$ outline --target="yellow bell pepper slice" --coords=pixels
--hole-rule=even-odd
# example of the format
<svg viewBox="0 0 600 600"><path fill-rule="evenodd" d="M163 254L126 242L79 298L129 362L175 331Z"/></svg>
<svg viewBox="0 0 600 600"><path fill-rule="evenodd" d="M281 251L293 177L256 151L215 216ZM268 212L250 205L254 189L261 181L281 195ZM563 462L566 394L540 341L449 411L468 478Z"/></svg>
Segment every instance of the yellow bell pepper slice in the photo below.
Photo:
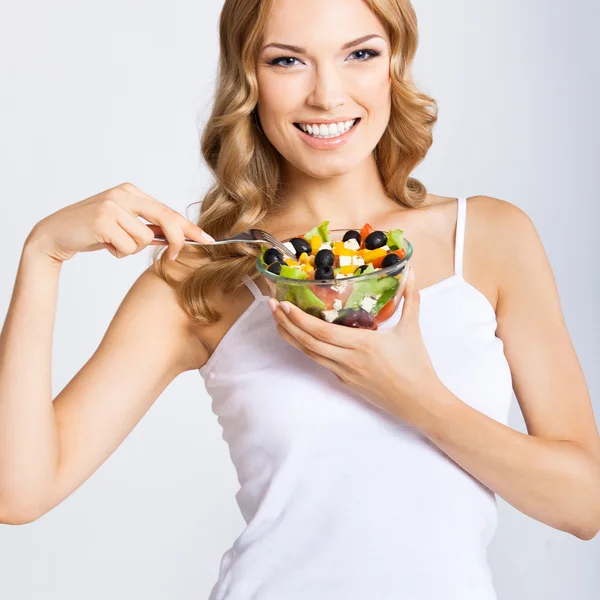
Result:
<svg viewBox="0 0 600 600"><path fill-rule="evenodd" d="M358 267L357 265L345 265L347 266L342 266L340 272L342 274L353 274Z"/></svg>
<svg viewBox="0 0 600 600"><path fill-rule="evenodd" d="M284 261L288 266L298 266L299 264L299 262L291 258L285 258Z"/></svg>
<svg viewBox="0 0 600 600"><path fill-rule="evenodd" d="M343 242L334 242L332 249L334 255L339 256L341 255L346 256L352 256L357 254L357 250L350 249L345 247Z"/></svg>
<svg viewBox="0 0 600 600"><path fill-rule="evenodd" d="M320 236L316 235L311 237L310 243L311 247L311 251L313 255L316 255L322 243Z"/></svg>
<svg viewBox="0 0 600 600"><path fill-rule="evenodd" d="M366 252L362 256L366 264L367 263L371 262L379 258L384 256L389 252L382 248L377 248Z"/></svg>

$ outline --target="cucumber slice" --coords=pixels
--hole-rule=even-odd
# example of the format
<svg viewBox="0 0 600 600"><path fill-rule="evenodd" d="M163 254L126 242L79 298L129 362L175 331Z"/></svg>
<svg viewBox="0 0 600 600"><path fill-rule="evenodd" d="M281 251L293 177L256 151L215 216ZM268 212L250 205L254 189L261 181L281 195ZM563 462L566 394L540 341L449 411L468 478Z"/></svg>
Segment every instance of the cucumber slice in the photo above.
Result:
<svg viewBox="0 0 600 600"><path fill-rule="evenodd" d="M352 292L348 297L344 305L343 309L358 309L361 300L366 296L371 295L375 296L377 293L376 288L378 280L369 278L365 280L352 283ZM375 271L375 268L369 263L362 274L364 275Z"/></svg>
<svg viewBox="0 0 600 600"><path fill-rule="evenodd" d="M376 315L397 292L399 285L399 281L395 277L387 276L379 279L380 285L379 291L382 293L371 311L371 315Z"/></svg>
<svg viewBox="0 0 600 600"><path fill-rule="evenodd" d="M285 264L282 264L281 269L280 276L283 277L295 279L306 279L309 277L307 273L295 267L291 267Z"/></svg>
<svg viewBox="0 0 600 600"><path fill-rule="evenodd" d="M321 299L317 297L311 289L305 286L296 285L292 287L295 301L294 304L304 311L313 314L318 314L318 311L326 308L328 306Z"/></svg>

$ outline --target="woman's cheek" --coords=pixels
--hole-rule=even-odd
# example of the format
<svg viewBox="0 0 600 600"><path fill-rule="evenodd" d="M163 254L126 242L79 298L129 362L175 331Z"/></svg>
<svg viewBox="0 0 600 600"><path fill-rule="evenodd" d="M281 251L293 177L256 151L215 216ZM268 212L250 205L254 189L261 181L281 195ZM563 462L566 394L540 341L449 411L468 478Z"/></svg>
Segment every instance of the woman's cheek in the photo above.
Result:
<svg viewBox="0 0 600 600"><path fill-rule="evenodd" d="M285 135L285 127L293 113L298 111L298 106L302 106L301 99L302 87L294 77L273 75L273 76L258 77L259 92L258 107L259 117L264 130L270 134Z"/></svg>

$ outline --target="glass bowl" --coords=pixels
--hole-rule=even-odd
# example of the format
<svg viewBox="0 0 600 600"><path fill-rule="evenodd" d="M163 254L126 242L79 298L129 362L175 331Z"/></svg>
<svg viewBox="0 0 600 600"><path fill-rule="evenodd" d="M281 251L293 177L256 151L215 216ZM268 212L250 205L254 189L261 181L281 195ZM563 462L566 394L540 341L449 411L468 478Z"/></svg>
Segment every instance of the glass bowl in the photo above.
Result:
<svg viewBox="0 0 600 600"><path fill-rule="evenodd" d="M408 267L413 251L412 244L404 238L403 243L406 255L399 263L364 274L347 276L333 280L296 279L277 275L267 270L259 255L256 260L256 267L260 274L266 281L270 296L279 301L288 301L307 313L329 322L345 326L374 330L393 315L400 302L405 286ZM331 241L340 241L345 233L352 228L328 230ZM288 238L282 242L288 242L293 238Z"/></svg>

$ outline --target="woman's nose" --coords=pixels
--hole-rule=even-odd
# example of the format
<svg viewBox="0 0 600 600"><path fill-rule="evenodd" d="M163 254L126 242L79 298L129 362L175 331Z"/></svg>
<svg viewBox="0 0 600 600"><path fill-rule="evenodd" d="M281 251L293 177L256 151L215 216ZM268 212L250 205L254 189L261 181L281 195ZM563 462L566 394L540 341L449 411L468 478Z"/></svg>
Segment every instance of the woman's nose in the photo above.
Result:
<svg viewBox="0 0 600 600"><path fill-rule="evenodd" d="M309 105L328 111L344 104L347 100L347 95L342 86L342 82L339 76L333 68L326 70L319 70L315 76L313 88L307 99Z"/></svg>

